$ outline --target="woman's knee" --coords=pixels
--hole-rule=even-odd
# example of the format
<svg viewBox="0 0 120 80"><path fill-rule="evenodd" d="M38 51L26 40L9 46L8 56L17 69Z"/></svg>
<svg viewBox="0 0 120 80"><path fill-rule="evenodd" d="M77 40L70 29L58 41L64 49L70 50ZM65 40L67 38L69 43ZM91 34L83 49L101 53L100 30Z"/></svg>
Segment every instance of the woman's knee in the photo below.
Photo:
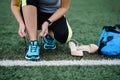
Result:
<svg viewBox="0 0 120 80"><path fill-rule="evenodd" d="M69 33L60 33L58 34L54 34L55 39L59 42L62 43L66 43L67 42L68 34Z"/></svg>

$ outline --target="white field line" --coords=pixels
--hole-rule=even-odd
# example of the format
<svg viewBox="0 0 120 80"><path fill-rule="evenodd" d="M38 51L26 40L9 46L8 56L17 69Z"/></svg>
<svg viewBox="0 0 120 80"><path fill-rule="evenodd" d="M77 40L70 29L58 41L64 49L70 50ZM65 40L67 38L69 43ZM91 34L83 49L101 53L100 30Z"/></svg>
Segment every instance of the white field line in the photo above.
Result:
<svg viewBox="0 0 120 80"><path fill-rule="evenodd" d="M33 61L19 60L1 60L0 62L0 66L69 66L72 65L70 66L74 65L72 66L77 65L84 65L82 66L86 65L90 66L95 65L120 65L120 60L116 60L118 59L114 60L62 60L54 61L56 60L50 61Z"/></svg>

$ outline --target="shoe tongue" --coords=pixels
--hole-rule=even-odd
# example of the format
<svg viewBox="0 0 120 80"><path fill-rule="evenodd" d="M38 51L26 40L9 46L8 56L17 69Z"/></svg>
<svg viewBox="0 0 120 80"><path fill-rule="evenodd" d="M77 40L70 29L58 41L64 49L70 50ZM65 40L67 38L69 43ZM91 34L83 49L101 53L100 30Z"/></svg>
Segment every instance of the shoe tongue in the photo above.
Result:
<svg viewBox="0 0 120 80"><path fill-rule="evenodd" d="M47 35L46 38L50 40L54 39L49 35Z"/></svg>
<svg viewBox="0 0 120 80"><path fill-rule="evenodd" d="M50 36L49 35L46 36L49 40Z"/></svg>
<svg viewBox="0 0 120 80"><path fill-rule="evenodd" d="M36 45L39 43L36 41L31 41L31 45L35 46Z"/></svg>

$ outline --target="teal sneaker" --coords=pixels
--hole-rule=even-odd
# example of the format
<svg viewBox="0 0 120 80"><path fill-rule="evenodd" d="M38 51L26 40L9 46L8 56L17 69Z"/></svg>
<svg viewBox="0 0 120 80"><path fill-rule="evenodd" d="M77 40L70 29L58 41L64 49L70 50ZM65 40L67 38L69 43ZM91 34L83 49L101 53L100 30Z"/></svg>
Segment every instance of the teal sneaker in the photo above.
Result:
<svg viewBox="0 0 120 80"><path fill-rule="evenodd" d="M54 39L49 35L47 35L43 38L44 42L44 49L55 49L56 47L56 43Z"/></svg>
<svg viewBox="0 0 120 80"><path fill-rule="evenodd" d="M40 58L40 46L38 42L39 41L31 41L29 45L29 48L26 54L26 57L25 55L26 60L39 60Z"/></svg>

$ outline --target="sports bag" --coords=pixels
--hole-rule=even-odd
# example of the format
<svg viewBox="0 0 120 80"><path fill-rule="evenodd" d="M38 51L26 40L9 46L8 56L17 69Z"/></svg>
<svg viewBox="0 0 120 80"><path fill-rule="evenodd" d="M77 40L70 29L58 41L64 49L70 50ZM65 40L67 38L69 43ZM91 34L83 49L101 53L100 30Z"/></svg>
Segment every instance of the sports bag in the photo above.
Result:
<svg viewBox="0 0 120 80"><path fill-rule="evenodd" d="M99 48L98 52L103 55L110 57L116 58L120 58L120 25L116 25L114 26L104 26L102 30L102 32L99 39L98 44Z"/></svg>

